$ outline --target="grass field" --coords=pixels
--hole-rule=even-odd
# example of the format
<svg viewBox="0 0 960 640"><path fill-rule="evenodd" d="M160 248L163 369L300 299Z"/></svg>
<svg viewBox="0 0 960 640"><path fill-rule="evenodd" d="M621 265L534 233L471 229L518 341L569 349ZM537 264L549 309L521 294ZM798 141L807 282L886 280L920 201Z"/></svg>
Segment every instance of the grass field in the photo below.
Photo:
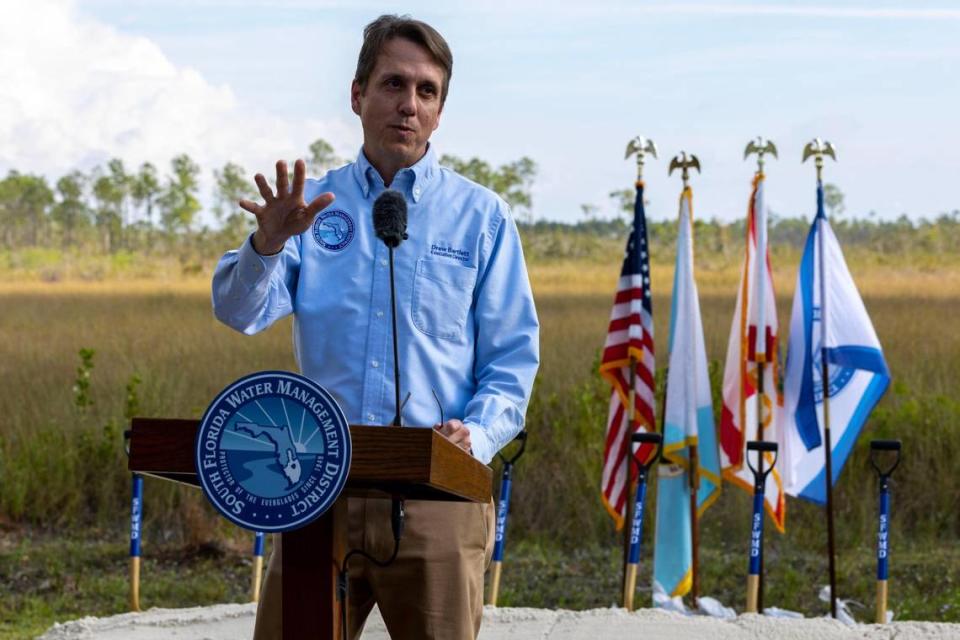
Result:
<svg viewBox="0 0 960 640"><path fill-rule="evenodd" d="M90 531L68 538L33 531L29 538L0 533L0 579L9 590L0 601L0 640L33 638L57 621L122 613L128 611L127 545L107 531ZM615 548L593 545L566 550L520 540L511 542L506 558L498 605L577 609L618 606L621 559ZM249 601L251 565L249 537L232 543L186 547L175 543L152 542L145 547L141 588L141 607L183 607ZM891 608L899 619L960 621L960 546L955 541L932 548L911 544L897 548L890 568ZM827 610L816 594L825 580L822 555L796 547L769 553L765 605L822 615ZM743 608L744 555L726 545L704 547L703 560L710 595L739 610ZM839 594L860 604L850 606L859 621L872 621L873 557L866 548L862 553L844 553L839 560ZM645 557L640 566L637 605L649 606L651 564Z"/></svg>
<svg viewBox="0 0 960 640"><path fill-rule="evenodd" d="M92 539L119 544L108 553L122 556L130 489L120 437L128 414L198 418L213 395L238 376L260 369L294 369L289 319L260 335L246 338L218 324L210 312L208 280L156 278L92 282L23 280L0 285L0 485L0 522L6 543L0 546L0 623L13 633L27 633L17 620L32 620L33 629L72 609L34 589L23 599L11 566L35 576L43 572L23 557L28 529L49 537L43 555L56 546L52 533L63 536L64 553L72 557ZM904 441L904 462L894 484L892 539L895 573L899 547L920 575L900 574L913 595L901 612L912 617L957 620L960 607L955 581L936 590L938 563L922 561L923 549L945 549L930 556L955 568L960 554L949 542L960 536L960 487L952 465L960 452L960 335L948 328L960 311L960 270L947 266L903 267L865 259L850 265L882 342L895 382L873 416L840 480L836 503L841 565L861 577L846 583L858 593L840 593L868 602L875 517L876 482L864 453L870 437L898 437ZM619 258L609 260L535 264L530 268L542 327L542 364L528 418L531 444L515 475L510 541L521 569L503 597L515 605L607 605L617 599L616 579L610 582L608 569L616 564L617 537L598 499L599 469L608 391L596 375L596 359L604 337ZM145 499L145 554L152 546L198 551L222 540L229 550L245 548L247 538L217 518L197 491L148 480ZM748 538L749 496L726 486L722 498L704 517L705 593L739 595ZM826 563L815 560L826 544L821 510L789 500L786 536L769 536L771 557L783 556L782 593L797 592L796 598L779 606L816 606L797 585L826 583ZM708 355L719 383L738 275L731 261L705 256L700 258L698 276ZM670 265L653 264L654 304L659 362L665 360L669 307L668 284L672 278ZM601 595L589 596L590 586L567 602L541 577L554 558L587 585L597 585ZM775 273L781 327L788 325L796 260ZM126 598L123 578L104 574L101 588L111 593L98 612L121 611ZM81 348L93 350L88 390L76 389ZM185 586L165 606L212 601ZM176 565L184 580L195 580L195 568ZM240 597L229 590L212 592L211 599ZM93 404L78 407L77 390ZM94 545L93 556L106 553Z"/></svg>

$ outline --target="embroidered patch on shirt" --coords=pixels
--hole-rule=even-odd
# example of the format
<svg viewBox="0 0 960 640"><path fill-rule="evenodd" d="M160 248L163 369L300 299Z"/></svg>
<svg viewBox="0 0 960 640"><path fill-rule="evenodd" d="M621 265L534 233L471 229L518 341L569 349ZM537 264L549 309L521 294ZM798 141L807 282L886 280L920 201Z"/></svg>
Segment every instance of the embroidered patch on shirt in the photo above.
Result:
<svg viewBox="0 0 960 640"><path fill-rule="evenodd" d="M349 245L355 234L355 224L347 212L338 209L325 211L316 218L313 227L313 237L320 246L331 251L340 251Z"/></svg>
<svg viewBox="0 0 960 640"><path fill-rule="evenodd" d="M464 263L468 263L470 259L470 250L458 249L445 245L431 244L430 254L436 256L453 259Z"/></svg>

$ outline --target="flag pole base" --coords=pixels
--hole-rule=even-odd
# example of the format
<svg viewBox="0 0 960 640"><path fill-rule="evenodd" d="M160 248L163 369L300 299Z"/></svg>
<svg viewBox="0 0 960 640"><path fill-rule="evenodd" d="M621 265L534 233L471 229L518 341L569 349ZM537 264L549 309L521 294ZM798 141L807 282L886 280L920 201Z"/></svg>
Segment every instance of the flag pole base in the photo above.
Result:
<svg viewBox="0 0 960 640"><path fill-rule="evenodd" d="M488 604L495 607L497 606L497 602L501 575L502 567L502 561L495 561L491 563L491 583Z"/></svg>
<svg viewBox="0 0 960 640"><path fill-rule="evenodd" d="M877 600L876 611L876 624L886 624L887 612L888 582L887 580L878 580L876 596Z"/></svg>
<svg viewBox="0 0 960 640"><path fill-rule="evenodd" d="M133 612L141 612L139 597L140 577L140 556L135 556L130 558L130 584L131 588L130 597L130 607Z"/></svg>
<svg viewBox="0 0 960 640"><path fill-rule="evenodd" d="M746 610L747 613L758 613L759 578L759 575L749 574L747 577L747 587Z"/></svg>
<svg viewBox="0 0 960 640"><path fill-rule="evenodd" d="M634 611L634 598L636 587L637 573L638 565L633 563L628 563L626 567L623 596L623 607L628 611Z"/></svg>

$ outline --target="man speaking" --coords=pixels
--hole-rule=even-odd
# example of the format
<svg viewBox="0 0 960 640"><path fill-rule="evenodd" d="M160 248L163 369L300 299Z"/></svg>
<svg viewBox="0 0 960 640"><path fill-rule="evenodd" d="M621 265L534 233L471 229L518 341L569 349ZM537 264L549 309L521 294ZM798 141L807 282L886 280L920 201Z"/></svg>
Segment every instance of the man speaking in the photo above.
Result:
<svg viewBox="0 0 960 640"><path fill-rule="evenodd" d="M388 248L376 237L371 216L374 201L388 188L400 193L408 206L408 238L394 251L399 361L404 396L401 417L404 426L431 426L485 464L521 430L539 360L539 327L516 226L506 204L492 192L439 165L428 139L439 124L452 73L452 55L444 38L429 25L410 18L384 15L367 26L351 90L351 108L360 118L364 142L357 160L316 180L306 180L303 160L296 161L291 186L285 161L276 162L276 193L259 173L255 179L264 204L243 200L239 205L256 216L257 229L239 250L226 253L213 277L213 305L217 319L246 334L257 333L288 314L294 314L294 350L301 371L333 394L352 424L390 424L395 414ZM492 551L493 513L489 504L406 501L406 526L396 559L385 568L355 557L350 564L348 636L357 639L374 604L378 605L392 639L475 639L481 622L484 571ZM349 546L384 560L393 552L390 500L349 499ZM256 639L281 636L280 550L277 544L269 566L257 616Z"/></svg>

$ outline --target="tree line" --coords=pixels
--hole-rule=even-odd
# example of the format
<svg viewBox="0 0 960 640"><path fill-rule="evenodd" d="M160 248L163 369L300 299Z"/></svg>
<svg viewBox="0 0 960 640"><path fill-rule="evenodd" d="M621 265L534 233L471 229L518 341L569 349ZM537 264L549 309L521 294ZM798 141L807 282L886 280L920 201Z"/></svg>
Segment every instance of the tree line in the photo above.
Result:
<svg viewBox="0 0 960 640"><path fill-rule="evenodd" d="M51 183L44 176L11 170L0 182L0 250L26 247L75 248L106 254L124 251L166 254L215 251L238 244L253 230L254 218L235 205L239 199L258 197L252 178L243 167L230 161L213 171L213 192L209 201L215 225L201 224L200 166L186 154L174 156L164 174L150 161L131 169L118 157L85 173L75 169ZM497 192L513 208L524 235L606 238L622 238L628 231L634 195L631 189L610 191L610 207L619 214L611 219L598 219L599 206L589 204L579 205L585 217L575 225L533 219L532 189L537 173L537 164L527 157L497 166L477 157L466 159L444 154L439 163ZM960 249L960 210L941 214L935 218L912 221L904 215L894 221L881 221L871 214L864 218L846 217L843 193L836 185L825 185L825 201L841 241L867 247L888 254L909 251L956 254ZM695 222L698 247L722 253L742 248L745 227L742 219L727 223L700 219ZM770 214L770 242L801 248L809 227L809 220L802 218ZM308 175L319 175L346 162L327 141L318 138L307 148ZM676 238L675 221L647 221L652 246L671 246Z"/></svg>
<svg viewBox="0 0 960 640"><path fill-rule="evenodd" d="M0 247L8 249L26 246L75 247L112 253L122 250L147 250L162 251L192 235L210 235L210 227L198 225L201 202L200 186L201 168L187 153L171 158L169 169L163 177L154 163L146 162L136 169L128 169L122 159L114 158L86 173L74 170L50 184L44 176L11 171L0 182ZM235 205L239 199L256 195L252 180L241 165L228 161L222 168L213 170L214 184L212 211L220 229L242 237L251 229L252 221ZM312 171L320 173L340 163L329 144L321 139L310 145L308 157Z"/></svg>
<svg viewBox="0 0 960 640"><path fill-rule="evenodd" d="M222 249L224 242L239 241L252 231L254 218L235 205L239 199L259 197L251 177L242 166L230 161L213 171L214 187L210 203L215 225L201 224L200 166L187 153L173 157L165 175L151 162L129 169L122 159L116 157L86 173L75 169L51 183L44 176L11 170L0 183L0 248L43 247L78 248L105 253L114 253L122 250L164 253L215 240ZM529 157L497 167L477 158L466 160L444 154L440 162L497 191L522 215L529 215L532 204L530 191L536 172L536 164ZM346 163L326 140L318 139L309 146L307 155L308 175L318 175Z"/></svg>

